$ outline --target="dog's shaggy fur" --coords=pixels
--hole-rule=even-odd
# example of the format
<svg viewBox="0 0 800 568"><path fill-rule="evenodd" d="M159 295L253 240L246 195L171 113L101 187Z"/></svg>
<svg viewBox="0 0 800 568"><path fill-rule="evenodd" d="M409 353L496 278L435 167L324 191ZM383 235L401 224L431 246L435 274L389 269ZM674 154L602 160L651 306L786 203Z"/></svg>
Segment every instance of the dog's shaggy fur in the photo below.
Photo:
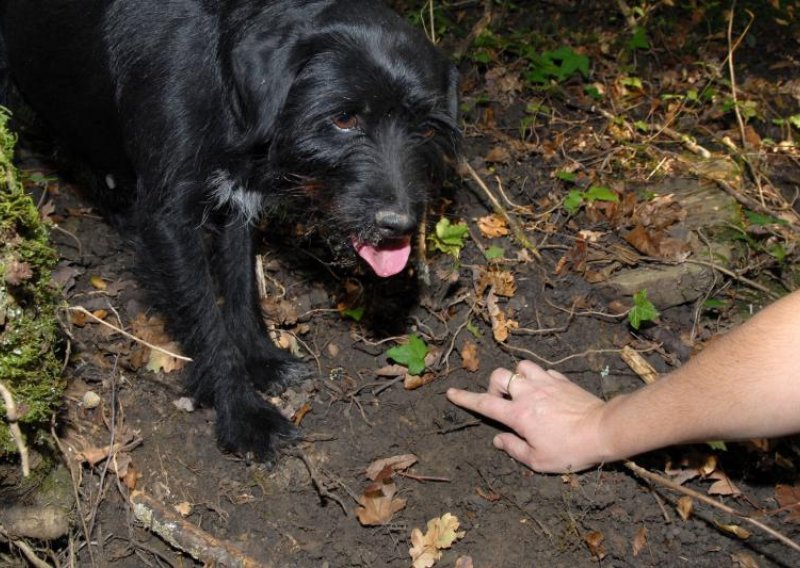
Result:
<svg viewBox="0 0 800 568"><path fill-rule="evenodd" d="M324 226L328 240L363 257L381 277L402 271L409 254L411 236L457 147L455 70L424 36L377 0L2 0L3 35L12 78L23 96L62 143L92 167L101 204L113 216L128 215L134 231L138 259L156 307L167 315L169 328L192 359L188 387L197 400L216 406L218 440L228 449L265 458L278 445L296 435L290 423L255 391L274 392L306 375L304 366L270 344L261 318L254 281L254 226L264 210L294 210Z"/></svg>

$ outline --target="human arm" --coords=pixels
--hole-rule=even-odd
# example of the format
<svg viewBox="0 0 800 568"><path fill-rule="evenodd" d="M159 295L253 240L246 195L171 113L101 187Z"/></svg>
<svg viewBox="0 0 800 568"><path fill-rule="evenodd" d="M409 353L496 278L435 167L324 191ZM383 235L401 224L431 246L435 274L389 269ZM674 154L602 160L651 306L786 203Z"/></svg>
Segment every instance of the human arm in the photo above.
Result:
<svg viewBox="0 0 800 568"><path fill-rule="evenodd" d="M546 371L526 360L519 364L517 372L525 377L507 385L511 372L501 368L492 373L488 390L483 395L450 388L447 395L452 402L506 424L516 433L503 433L495 437L495 445L535 470L548 472L575 471L668 445L714 439L742 439L767 436L778 436L800 431L800 359L796 356L800 345L800 290L769 306L737 329L714 341L682 367L634 393L617 397L606 403L576 385L556 371ZM513 396L505 399L509 385Z"/></svg>

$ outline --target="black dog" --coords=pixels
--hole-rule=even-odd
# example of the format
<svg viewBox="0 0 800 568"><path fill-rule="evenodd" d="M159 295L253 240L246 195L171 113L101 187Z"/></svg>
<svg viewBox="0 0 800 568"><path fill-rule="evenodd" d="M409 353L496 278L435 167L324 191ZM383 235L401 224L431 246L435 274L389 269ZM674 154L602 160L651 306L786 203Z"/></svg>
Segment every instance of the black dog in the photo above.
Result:
<svg viewBox="0 0 800 568"><path fill-rule="evenodd" d="M101 201L112 216L130 213L146 285L186 353L193 358L187 386L199 401L215 404L219 442L226 448L264 458L276 445L295 436L293 426L259 396L255 389L274 392L304 377L306 367L272 345L266 334L258 305L254 277L254 227L262 212L292 210L324 227L329 242L356 252L382 277L400 273L408 260L413 233L458 144L455 70L425 37L377 0L3 0L3 33L11 75L21 94L63 144L93 168Z"/></svg>

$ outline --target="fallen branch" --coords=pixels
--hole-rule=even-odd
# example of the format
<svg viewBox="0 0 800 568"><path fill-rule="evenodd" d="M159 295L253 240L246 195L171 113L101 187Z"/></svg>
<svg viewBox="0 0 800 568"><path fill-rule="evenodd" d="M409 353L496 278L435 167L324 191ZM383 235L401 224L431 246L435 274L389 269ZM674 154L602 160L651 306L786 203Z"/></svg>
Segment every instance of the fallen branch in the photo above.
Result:
<svg viewBox="0 0 800 568"><path fill-rule="evenodd" d="M270 566L248 556L228 541L221 540L181 518L179 514L141 491L135 491L129 496L134 516L150 530L174 547L189 554L194 558L208 565L215 564L232 568L258 568Z"/></svg>
<svg viewBox="0 0 800 568"><path fill-rule="evenodd" d="M109 328L126 337L151 349L171 357L184 361L191 362L191 358L172 352L150 343L125 331L118 327L111 324L96 316L82 306L72 306L67 308L68 311L77 312L82 314L88 317L94 321Z"/></svg>
<svg viewBox="0 0 800 568"><path fill-rule="evenodd" d="M728 514L736 517L768 534L796 551L800 552L800 545L774 529L765 524L750 517L718 501L699 492L683 486L643 468L632 461L626 460L623 465L637 476L650 482L658 484L702 502Z"/></svg>
<svg viewBox="0 0 800 568"><path fill-rule="evenodd" d="M475 182L483 191L491 203L496 213L502 216L508 224L517 242L526 249L533 253L536 258L540 260L542 258L536 246L532 244L525 234L523 229L518 222L502 205L473 167L466 162L461 162L460 166Z"/></svg>
<svg viewBox="0 0 800 568"><path fill-rule="evenodd" d="M4 383L0 382L0 394L2 396L6 410L6 418L8 422L10 433L20 455L23 477L28 477L30 474L30 467L28 450L22 433L18 423L20 417L11 392Z"/></svg>

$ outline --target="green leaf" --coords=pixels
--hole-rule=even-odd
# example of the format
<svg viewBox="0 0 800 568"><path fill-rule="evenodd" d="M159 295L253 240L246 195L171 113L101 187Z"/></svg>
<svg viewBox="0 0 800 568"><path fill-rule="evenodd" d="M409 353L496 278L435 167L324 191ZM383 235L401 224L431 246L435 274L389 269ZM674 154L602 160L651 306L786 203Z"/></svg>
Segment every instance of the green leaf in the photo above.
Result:
<svg viewBox="0 0 800 568"><path fill-rule="evenodd" d="M428 352L428 348L424 341L416 335L409 335L407 343L390 348L386 353L387 357L395 362L408 368L408 372L412 375L419 375L425 370L425 357Z"/></svg>
<svg viewBox="0 0 800 568"><path fill-rule="evenodd" d="M625 77L620 79L620 83L624 86L640 90L644 89L643 88L643 84L641 78L635 77Z"/></svg>
<svg viewBox="0 0 800 568"><path fill-rule="evenodd" d="M482 335L482 333L478 327L470 320L469 320L466 325L466 330L476 338L480 338Z"/></svg>
<svg viewBox="0 0 800 568"><path fill-rule="evenodd" d="M492 260L504 257L504 249L496 245L492 245L484 251L484 255L487 260Z"/></svg>
<svg viewBox="0 0 800 568"><path fill-rule="evenodd" d="M436 225L434 233L427 238L434 248L457 258L461 251L469 234L469 227L464 223L451 224L449 219L442 217Z"/></svg>
<svg viewBox="0 0 800 568"><path fill-rule="evenodd" d="M709 298L703 302L703 308L710 310L719 310L724 308L728 304L724 301L719 299L713 298Z"/></svg>
<svg viewBox="0 0 800 568"><path fill-rule="evenodd" d="M596 201L619 202L619 197L609 188L605 186L596 186L592 185L584 194L584 198L588 201Z"/></svg>
<svg viewBox="0 0 800 568"><path fill-rule="evenodd" d="M749 210L745 209L744 213L751 225L761 226L778 225L787 225L788 221L781 219L769 215L762 214Z"/></svg>
<svg viewBox="0 0 800 568"><path fill-rule="evenodd" d="M628 42L628 47L631 49L649 49L650 47L649 41L647 37L646 30L641 27L637 27L634 31L633 35Z"/></svg>
<svg viewBox="0 0 800 568"><path fill-rule="evenodd" d="M782 262L786 258L787 252L785 248L782 243L776 243L768 248L767 250L777 261Z"/></svg>
<svg viewBox="0 0 800 568"><path fill-rule="evenodd" d="M567 182L573 183L577 180L577 176L574 172L562 171L557 171L555 175L557 179Z"/></svg>
<svg viewBox="0 0 800 568"><path fill-rule="evenodd" d="M359 306L354 308L349 308L342 311L342 316L348 317L356 321L356 322L360 322L364 315L365 307L363 306Z"/></svg>
<svg viewBox="0 0 800 568"><path fill-rule="evenodd" d="M565 209L569 214L573 214L577 212L584 203L584 194L581 190L574 189L570 190L565 200L563 205Z"/></svg>
<svg viewBox="0 0 800 568"><path fill-rule="evenodd" d="M634 125L639 131L645 132L649 132L650 128L648 124L646 122L642 121L636 121L635 120Z"/></svg>
<svg viewBox="0 0 800 568"><path fill-rule="evenodd" d="M436 236L445 244L456 246L463 246L465 240L469 233L468 226L464 223L451 224L448 218L443 218L436 224Z"/></svg>
<svg viewBox="0 0 800 568"><path fill-rule="evenodd" d="M584 92L594 100L599 100L603 97L600 91L596 86L592 85L588 85L584 87Z"/></svg>
<svg viewBox="0 0 800 568"><path fill-rule="evenodd" d="M651 321L658 317L659 313L653 304L647 298L647 293L646 289L642 289L634 294L634 305L628 313L628 319L630 324L634 329L638 330L642 322Z"/></svg>
<svg viewBox="0 0 800 568"><path fill-rule="evenodd" d="M706 443L711 449L719 451L727 451L727 447L725 442L724 441L720 441L716 440L718 441L707 441Z"/></svg>

